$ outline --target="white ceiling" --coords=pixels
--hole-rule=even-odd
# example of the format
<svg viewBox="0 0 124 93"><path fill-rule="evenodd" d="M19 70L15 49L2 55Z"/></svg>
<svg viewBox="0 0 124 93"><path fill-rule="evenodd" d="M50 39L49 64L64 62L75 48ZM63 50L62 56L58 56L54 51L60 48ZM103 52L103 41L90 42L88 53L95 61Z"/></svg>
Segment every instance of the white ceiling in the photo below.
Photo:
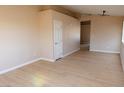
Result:
<svg viewBox="0 0 124 93"><path fill-rule="evenodd" d="M81 13L82 14L91 14L95 15L98 14L102 14L102 11L105 10L106 10L106 14L113 16L124 16L124 5L64 5L63 7L72 11Z"/></svg>

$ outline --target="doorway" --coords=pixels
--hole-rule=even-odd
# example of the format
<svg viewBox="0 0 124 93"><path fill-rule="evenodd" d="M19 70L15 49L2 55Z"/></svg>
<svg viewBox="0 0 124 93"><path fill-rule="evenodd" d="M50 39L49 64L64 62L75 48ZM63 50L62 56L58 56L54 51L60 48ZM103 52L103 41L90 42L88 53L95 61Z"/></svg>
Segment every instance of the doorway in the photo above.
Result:
<svg viewBox="0 0 124 93"><path fill-rule="evenodd" d="M63 26L62 22L58 20L54 20L54 58L55 60L59 59L63 57L63 41L62 37L63 27L61 26Z"/></svg>
<svg viewBox="0 0 124 93"><path fill-rule="evenodd" d="M82 21L80 24L81 28L80 41L80 45L81 49L85 50L89 50L90 46L90 35L91 25L91 21L89 20L87 21Z"/></svg>

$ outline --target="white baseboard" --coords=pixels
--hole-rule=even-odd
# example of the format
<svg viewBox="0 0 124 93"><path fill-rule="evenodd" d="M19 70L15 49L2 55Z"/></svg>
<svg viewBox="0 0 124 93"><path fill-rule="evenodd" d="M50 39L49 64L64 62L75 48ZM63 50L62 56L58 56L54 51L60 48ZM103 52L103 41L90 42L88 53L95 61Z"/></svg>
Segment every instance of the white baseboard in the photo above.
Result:
<svg viewBox="0 0 124 93"><path fill-rule="evenodd" d="M98 52L109 53L115 53L119 54L121 52L115 51L111 51L99 50L94 50L90 49L90 51Z"/></svg>
<svg viewBox="0 0 124 93"><path fill-rule="evenodd" d="M71 54L80 50L80 48L77 49L72 51L62 56L65 57Z"/></svg>
<svg viewBox="0 0 124 93"><path fill-rule="evenodd" d="M24 63L10 68L2 71L0 71L0 75L11 71L22 67L27 65L38 61L42 59L41 58L37 58L37 59L30 61Z"/></svg>
<svg viewBox="0 0 124 93"><path fill-rule="evenodd" d="M30 61L24 63L10 68L2 71L0 71L0 75L11 71L22 67L27 65L38 61L41 60L52 62L55 62L55 60L51 59L41 58L37 58L37 59Z"/></svg>
<svg viewBox="0 0 124 93"><path fill-rule="evenodd" d="M53 59L43 58L39 58L42 60L51 62L55 62L55 60Z"/></svg>

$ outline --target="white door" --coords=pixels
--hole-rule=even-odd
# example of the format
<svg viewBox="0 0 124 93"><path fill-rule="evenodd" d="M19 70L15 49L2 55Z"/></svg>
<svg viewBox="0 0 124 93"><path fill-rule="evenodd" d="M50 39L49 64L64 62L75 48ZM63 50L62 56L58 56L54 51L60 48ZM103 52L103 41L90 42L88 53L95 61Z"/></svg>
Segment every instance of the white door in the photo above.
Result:
<svg viewBox="0 0 124 93"><path fill-rule="evenodd" d="M63 47L62 34L63 29L62 28L62 22L58 20L54 20L54 59L58 59L62 57L63 55Z"/></svg>

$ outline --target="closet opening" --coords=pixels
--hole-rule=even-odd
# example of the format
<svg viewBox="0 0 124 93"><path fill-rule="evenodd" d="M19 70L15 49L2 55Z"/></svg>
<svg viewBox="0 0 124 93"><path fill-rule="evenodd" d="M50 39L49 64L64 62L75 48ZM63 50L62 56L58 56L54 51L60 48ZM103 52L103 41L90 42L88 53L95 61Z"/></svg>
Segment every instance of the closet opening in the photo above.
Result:
<svg viewBox="0 0 124 93"><path fill-rule="evenodd" d="M80 46L81 50L89 50L90 46L90 37L91 25L91 21L89 20L85 21L81 21L80 24L80 29L81 27L80 32L81 30L80 35Z"/></svg>

